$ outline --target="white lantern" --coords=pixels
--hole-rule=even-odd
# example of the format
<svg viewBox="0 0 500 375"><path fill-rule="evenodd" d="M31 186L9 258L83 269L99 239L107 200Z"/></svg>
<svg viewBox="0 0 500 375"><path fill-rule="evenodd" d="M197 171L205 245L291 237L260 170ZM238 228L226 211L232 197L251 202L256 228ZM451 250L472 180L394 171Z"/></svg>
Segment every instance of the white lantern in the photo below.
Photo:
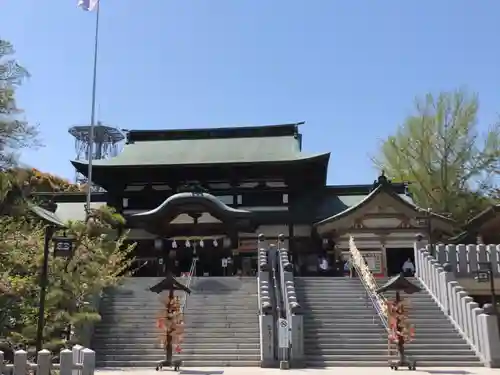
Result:
<svg viewBox="0 0 500 375"><path fill-rule="evenodd" d="M204 247L204 243L203 239L200 239L199 243L200 247L204 248L202 247Z"/></svg>
<svg viewBox="0 0 500 375"><path fill-rule="evenodd" d="M213 246L216 247L218 246L218 242L217 239L214 239L213 242Z"/></svg>
<svg viewBox="0 0 500 375"><path fill-rule="evenodd" d="M186 248L190 248L191 246L191 244L188 238L185 243Z"/></svg>
<svg viewBox="0 0 500 375"><path fill-rule="evenodd" d="M175 249L177 248L177 244L175 240L173 240L172 244L172 248Z"/></svg>

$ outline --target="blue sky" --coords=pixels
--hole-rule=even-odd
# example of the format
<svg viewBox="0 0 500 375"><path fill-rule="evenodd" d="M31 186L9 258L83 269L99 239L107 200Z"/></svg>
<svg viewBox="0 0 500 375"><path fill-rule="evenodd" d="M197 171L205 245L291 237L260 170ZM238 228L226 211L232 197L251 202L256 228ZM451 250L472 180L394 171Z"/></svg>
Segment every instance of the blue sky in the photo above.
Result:
<svg viewBox="0 0 500 375"><path fill-rule="evenodd" d="M481 127L496 120L500 105L500 50L498 46L500 1L433 0L350 0L101 0L101 37L98 72L98 117L105 123L128 129L158 129L282 123L304 121L304 150L313 152L331 151L329 184L371 183L377 174L368 157L376 152L381 139L393 132L411 111L415 95L464 87L479 93L481 101ZM39 123L46 148L24 153L23 160L35 167L70 178L74 176L69 160L75 156L74 144L67 132L68 126L90 122L93 34L95 15L76 8L77 0L0 0L1 37L15 43L18 60L30 70L32 77L19 91L19 103L30 121Z"/></svg>

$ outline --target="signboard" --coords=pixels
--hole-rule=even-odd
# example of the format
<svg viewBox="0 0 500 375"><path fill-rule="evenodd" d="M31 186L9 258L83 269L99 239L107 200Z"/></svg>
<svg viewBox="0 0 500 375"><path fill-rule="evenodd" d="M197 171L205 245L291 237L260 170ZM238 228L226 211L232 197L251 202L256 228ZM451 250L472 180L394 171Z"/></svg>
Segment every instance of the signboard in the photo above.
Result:
<svg viewBox="0 0 500 375"><path fill-rule="evenodd" d="M53 238L54 246L54 256L57 257L70 257L72 253L73 243L72 245L72 240L71 238L61 237L55 237Z"/></svg>
<svg viewBox="0 0 500 375"><path fill-rule="evenodd" d="M257 239L241 239L239 240L238 249L237 249L239 253L244 252L257 252Z"/></svg>
<svg viewBox="0 0 500 375"><path fill-rule="evenodd" d="M279 348L288 348L289 346L289 329L287 320L285 319L280 318L278 321L278 328L279 344Z"/></svg>
<svg viewBox="0 0 500 375"><path fill-rule="evenodd" d="M221 263L222 263L222 267L225 268L228 266L228 262L227 258L222 258Z"/></svg>
<svg viewBox="0 0 500 375"><path fill-rule="evenodd" d="M490 280L490 274L488 270L479 270L477 271L477 275L475 278L477 282L489 282Z"/></svg>
<svg viewBox="0 0 500 375"><path fill-rule="evenodd" d="M385 276L384 274L384 270L383 255L382 251L372 250L374 251L359 250L364 259L368 267L372 273L376 277L381 277ZM350 252L342 252L344 259L350 258Z"/></svg>

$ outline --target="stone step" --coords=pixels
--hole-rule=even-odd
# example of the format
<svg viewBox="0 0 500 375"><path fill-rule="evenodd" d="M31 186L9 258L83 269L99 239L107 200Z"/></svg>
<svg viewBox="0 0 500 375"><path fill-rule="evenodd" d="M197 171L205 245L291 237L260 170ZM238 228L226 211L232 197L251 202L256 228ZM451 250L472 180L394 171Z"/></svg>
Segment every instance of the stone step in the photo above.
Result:
<svg viewBox="0 0 500 375"><path fill-rule="evenodd" d="M199 329L196 330L199 336L195 336L195 334L185 333L184 338L189 337L188 335L195 337L231 338L234 337L240 338L245 341L248 336L250 338L259 336L259 330L258 326L253 328L245 329L239 329L236 332L235 329L224 329L224 332L220 329L215 331L209 328ZM134 340L146 337L159 338L161 334L161 330L144 332L130 331L123 331L123 329L114 329L110 330L96 330L94 337L97 340L107 340L110 335L112 335L116 338L125 338Z"/></svg>
<svg viewBox="0 0 500 375"><path fill-rule="evenodd" d="M340 367L356 367L360 368L375 367L388 367L388 361L381 359L371 361L367 361L361 358L362 359L349 360L345 361L337 360L332 361L323 359L314 361L306 360L305 365L310 368ZM450 363L445 363L438 361L421 360L417 364L417 369L423 367L423 368L436 367L450 367ZM481 362L470 362L457 360L453 362L452 367L484 367ZM404 371L405 367L402 368Z"/></svg>
<svg viewBox="0 0 500 375"><path fill-rule="evenodd" d="M374 329L366 330L362 332L357 331L353 331L349 329L343 330L343 331L339 329L334 331L332 330L323 331L317 330L305 330L304 335L305 339L314 339L326 341L324 340L332 340L331 342L337 341L339 337L351 336L352 337L359 337L376 340L381 340L387 344L387 333L382 329ZM444 339L445 338L451 342L451 340L457 343L465 342L457 332L439 332L439 336ZM432 338L437 335L430 332L426 333L419 333L419 340L425 342L433 342Z"/></svg>
<svg viewBox="0 0 500 375"><path fill-rule="evenodd" d="M361 338L363 339L352 339L346 338L344 342L338 338L333 342L321 342L316 339L308 339L310 338L304 340L305 346L329 349L357 347L356 348L366 347L375 349L376 348L380 348L387 349L387 340L379 339ZM459 342L452 342L450 340L442 339L439 341L432 340L432 342L427 342L424 340L415 339L415 340L405 346L409 349L413 349L418 350L419 348L430 349L435 347L438 348L443 348L443 344L446 344L446 348L451 349L466 349L470 351L471 349L468 344L466 344Z"/></svg>
<svg viewBox="0 0 500 375"><path fill-rule="evenodd" d="M160 342L156 343L152 342L149 344L145 344L141 345L136 342L132 343L128 342L108 343L102 343L93 346L93 350L101 352L107 350L116 350L120 351L125 350L139 350L142 348L146 348L149 350L158 350L162 351L164 350ZM251 343L237 341L235 342L220 342L217 340L216 348L220 350L232 350L237 349L260 350L260 345L258 341ZM192 342L186 339L182 346L183 349L211 349L215 346L213 342L200 341Z"/></svg>
<svg viewBox="0 0 500 375"><path fill-rule="evenodd" d="M214 360L223 361L225 360L230 361L260 361L260 352L255 352L250 354L242 354L222 353L218 355L208 354L201 354L187 355L182 353L177 356L181 359L184 358L194 361ZM165 357L162 353L156 354L134 354L130 353L128 354L117 354L100 356L100 360L104 359L106 361L128 361L132 362L139 361L156 361L161 360Z"/></svg>
<svg viewBox="0 0 500 375"><path fill-rule="evenodd" d="M123 318L115 317L111 317L107 316L101 320L100 324L142 324L156 325L156 317L152 316L134 316ZM248 323L254 323L258 321L258 315L254 313L254 314L243 315L225 316L213 316L209 317L209 320L216 323L229 323L233 322ZM208 320L207 317L201 314L197 315L185 314L184 317L186 324L192 323L195 324L205 322Z"/></svg>
<svg viewBox="0 0 500 375"><path fill-rule="evenodd" d="M149 336L135 337L132 343L129 337L110 337L103 340L94 340L94 346L101 345L128 345L126 344L135 345L156 345L160 343L158 335L153 335ZM240 343L253 344L259 344L259 335L254 333L247 336L236 335L238 336L216 335L210 335L211 338L217 339L217 342L222 345L226 345L234 346ZM207 335L203 334L194 334L184 333L184 342L202 343L207 339Z"/></svg>
<svg viewBox="0 0 500 375"><path fill-rule="evenodd" d="M258 326L250 328L223 328L213 329L209 327L197 328L196 331L209 337L245 337L245 334L252 335L259 335L259 330ZM140 332L128 330L124 330L121 328L111 328L96 331L95 334L96 339L108 335L114 335L117 337L126 337L133 339L146 336L149 337L158 337L163 333L158 329L145 330ZM337 331L327 331L325 332L339 332Z"/></svg>
<svg viewBox="0 0 500 375"><path fill-rule="evenodd" d="M218 359L196 360L186 359L182 361L182 367L260 367L260 360L224 360ZM154 369L156 367L158 360L164 359L162 358L155 360L149 360L119 361L101 360L96 362L96 366L100 368L145 368L145 367Z"/></svg>
<svg viewBox="0 0 500 375"><path fill-rule="evenodd" d="M189 328L192 329L206 328L209 323L211 328L215 330L220 329L232 328L235 329L245 329L250 327L253 329L258 328L258 321L257 316L252 323L238 321L224 322L217 322L209 321L202 322L200 321L195 323L193 322L189 323ZM149 322L145 322L141 324L131 323L126 325L127 330L134 330L139 329L146 333L148 329L149 330L158 330L154 324L149 324ZM103 324L102 327L109 327L112 329L116 328L119 329L126 328L124 327L116 327L116 325L107 325ZM186 324L186 328L188 327Z"/></svg>
<svg viewBox="0 0 500 375"><path fill-rule="evenodd" d="M355 318L344 318L342 319L334 319L330 321L321 321L304 319L304 326L313 328L316 327L331 328L339 326L345 327L347 326L353 328L359 327L374 326L374 321L359 320ZM452 328L449 326L443 326L443 322L436 322L432 320L413 320L410 322L416 326L414 327L421 329L429 327L434 328L443 328L448 330Z"/></svg>
<svg viewBox="0 0 500 375"><path fill-rule="evenodd" d="M208 308L216 308L224 306L228 308L233 308L235 309L245 307L252 307L257 306L257 298L247 301L249 300L239 301L235 300L227 301L213 301L208 303L189 301L186 306L190 306L202 308L204 306ZM134 302L127 302L122 300L110 302L104 302L104 306L107 306L117 308L127 308L132 309L141 308L139 309L145 308L145 309L162 307L163 305L159 303L155 303L153 304L138 302L135 299Z"/></svg>
<svg viewBox="0 0 500 375"><path fill-rule="evenodd" d="M208 348L204 347L200 348L186 347L182 344L182 355L185 356L212 356L222 358L228 355L235 356L257 356L260 358L260 348L216 348L216 342L212 342L212 348ZM138 348L134 349L131 348L126 350L103 349L99 352L99 356L113 357L114 358L119 359L124 356L161 356L165 354L165 350L161 348L152 348L142 349Z"/></svg>
<svg viewBox="0 0 500 375"><path fill-rule="evenodd" d="M258 306L256 302L245 305L206 305L204 309L202 305L192 305L188 304L186 308L195 311L207 311L208 313L212 312L225 311L241 311L256 310ZM166 308L160 304L156 305L150 305L146 306L144 305L140 305L134 306L125 304L123 305L114 305L106 304L101 306L100 311L105 312L109 312L111 313L124 311L126 312L131 311L146 312L155 312L162 309Z"/></svg>
<svg viewBox="0 0 500 375"><path fill-rule="evenodd" d="M246 318L258 316L258 309L239 310L236 314L228 310L205 310L207 311L200 310L196 310L186 309L184 313L185 318L186 316L194 317L209 317L215 319L224 320L231 319L234 317L239 317ZM134 315L128 312L121 315L119 311L116 312L109 315L104 315L103 318L116 319L136 319L140 318L149 319L153 316L156 317L165 309L160 309L151 314L151 312L137 311Z"/></svg>
<svg viewBox="0 0 500 375"><path fill-rule="evenodd" d="M303 300L309 302L320 302L322 301L326 303L348 303L356 301L371 302L369 298L360 294L355 294L343 296L341 295L336 295L332 298L331 294L328 298L327 292L321 293L316 294L318 295L309 295L305 293L300 293L298 290L297 292ZM437 305L433 300L429 299L412 299L409 305L412 306L418 305L437 306Z"/></svg>
<svg viewBox="0 0 500 375"><path fill-rule="evenodd" d="M325 361L329 362L340 361L369 361L378 362L382 360L385 360L386 367L389 359L386 351L385 356L378 354L357 354L350 355L346 354L325 356L317 354L312 354L308 355L307 362L316 362ZM441 363L449 367L456 367L455 362L459 361L464 362L480 362L477 358L472 355L466 356L461 355L457 356L426 355L420 355L411 355L413 360L417 361L417 368L424 361ZM395 359L397 357L391 357L391 359Z"/></svg>
<svg viewBox="0 0 500 375"><path fill-rule="evenodd" d="M338 356L356 355L362 349L362 357L375 355L382 356L387 356L387 345L385 348L381 347L377 348L370 348L366 346L361 346L359 347L337 348L332 349L328 348L310 348L311 352L313 352L317 355L329 356L333 355ZM437 349L428 349L424 348L412 349L408 347L407 354L412 357L417 356L435 356L439 358L448 356L461 357L473 356L470 349L443 349L445 348Z"/></svg>
<svg viewBox="0 0 500 375"><path fill-rule="evenodd" d="M331 310L327 311L327 309L314 309L313 311L309 310L307 311L305 316L312 316L322 314L327 315L334 317L340 317L347 316L352 317L356 319L362 319L367 317L378 316L378 314L372 309L366 309L348 312L348 310ZM445 321L450 320L440 311L429 311L429 313L411 313L408 315L410 320L413 319L439 319Z"/></svg>

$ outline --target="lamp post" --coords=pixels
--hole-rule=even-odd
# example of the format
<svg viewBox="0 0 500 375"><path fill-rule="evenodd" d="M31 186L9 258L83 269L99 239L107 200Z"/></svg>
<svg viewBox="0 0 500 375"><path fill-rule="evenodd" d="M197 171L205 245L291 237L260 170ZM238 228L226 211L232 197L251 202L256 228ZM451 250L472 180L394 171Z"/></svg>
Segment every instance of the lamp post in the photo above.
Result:
<svg viewBox="0 0 500 375"><path fill-rule="evenodd" d="M173 361L173 344L174 336L181 334L177 331L180 327L178 327L181 311L174 294L176 290L180 290L189 294L191 293L190 289L177 281L174 276L175 258L175 249L171 249L168 254L166 276L161 282L151 287L149 290L155 293L159 294L163 291L168 291L168 296L166 301L162 301L164 305L163 313L164 323L163 322L165 338L164 339L165 359L158 362L156 369L159 370L165 366L169 366L173 365L175 370L178 370L181 361Z"/></svg>
<svg viewBox="0 0 500 375"><path fill-rule="evenodd" d="M36 351L39 352L42 348L43 340L43 336L46 296L48 280L48 266L50 251L50 245L51 241L54 241L54 255L56 256L70 254L72 250L72 240L65 237L53 237L55 230L58 229L65 228L65 224L56 216L55 212L57 208L57 203L49 202L44 206L48 209L38 206L30 206L30 211L47 223L45 228L44 239L43 259L40 280L39 308L36 335Z"/></svg>
<svg viewBox="0 0 500 375"><path fill-rule="evenodd" d="M493 267L491 262L478 262L478 268L476 271L476 275L475 280L480 283L484 283L489 282L491 297L491 302L493 306L493 310L496 316L497 311L496 300L496 293L495 288L493 271Z"/></svg>
<svg viewBox="0 0 500 375"><path fill-rule="evenodd" d="M428 239L428 243L430 248L430 252L431 256L435 256L432 234L432 223L431 218L432 214L432 210L433 209L429 208L426 210L427 214L427 225Z"/></svg>

